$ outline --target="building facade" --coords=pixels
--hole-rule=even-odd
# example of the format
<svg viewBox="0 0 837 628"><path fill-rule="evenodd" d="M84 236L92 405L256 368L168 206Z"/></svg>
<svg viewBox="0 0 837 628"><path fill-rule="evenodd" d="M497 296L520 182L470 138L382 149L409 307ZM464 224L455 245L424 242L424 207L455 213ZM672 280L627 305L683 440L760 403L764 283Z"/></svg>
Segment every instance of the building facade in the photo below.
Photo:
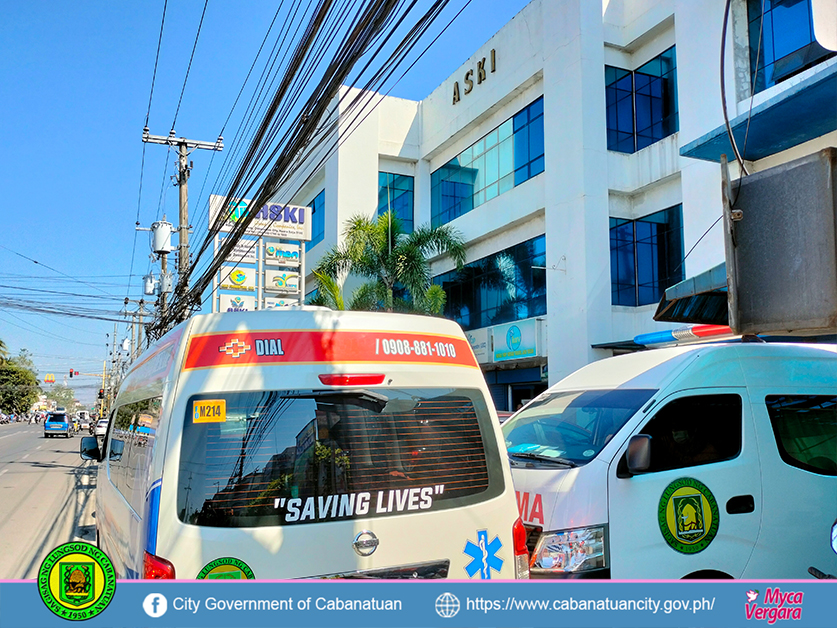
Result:
<svg viewBox="0 0 837 628"><path fill-rule="evenodd" d="M313 158L304 170L304 185L288 202L315 207L308 261L311 269L325 250L338 243L345 221L358 213L371 216L391 208L409 231L417 225L453 225L467 241L467 264L460 270L444 257L432 261L433 281L445 287L448 299L444 314L464 326L500 410L510 410L579 367L629 348L635 335L673 327L651 318L666 288L723 262L720 153L733 154L725 140L718 65L725 0L534 0L420 103L370 94L380 104L360 123L336 119L331 155L321 163ZM786 98L835 80L837 59L815 42L809 0L732 0L724 64L728 113L740 143L749 119L746 157L753 172L835 144L837 123L806 124L804 132L770 147L758 129L775 123L775 114ZM837 116L832 101L812 117Z"/></svg>

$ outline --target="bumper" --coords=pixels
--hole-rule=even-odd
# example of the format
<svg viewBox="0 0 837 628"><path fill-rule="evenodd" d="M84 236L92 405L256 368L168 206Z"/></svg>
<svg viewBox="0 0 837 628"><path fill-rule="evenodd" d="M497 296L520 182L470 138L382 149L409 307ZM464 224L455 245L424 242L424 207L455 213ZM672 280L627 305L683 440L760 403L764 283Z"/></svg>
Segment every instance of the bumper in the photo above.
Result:
<svg viewBox="0 0 837 628"><path fill-rule="evenodd" d="M530 571L530 579L556 580L590 579L601 580L609 580L611 577L609 568L578 572L565 572L551 573L547 574Z"/></svg>

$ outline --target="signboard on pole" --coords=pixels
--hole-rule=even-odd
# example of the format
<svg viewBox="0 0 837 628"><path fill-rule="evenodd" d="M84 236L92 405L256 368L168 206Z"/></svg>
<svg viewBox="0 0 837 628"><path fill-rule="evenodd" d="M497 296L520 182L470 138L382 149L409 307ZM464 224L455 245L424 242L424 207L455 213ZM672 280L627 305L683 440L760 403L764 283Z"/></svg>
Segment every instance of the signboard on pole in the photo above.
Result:
<svg viewBox="0 0 837 628"><path fill-rule="evenodd" d="M255 217L247 228L245 235L256 237L268 237L288 240L311 241L311 208L291 205L286 205L275 203L266 204L259 208L251 207L251 201L246 199L231 202L224 208L225 196L215 195L210 195L210 224L212 224L218 214L223 212L224 221L219 231L227 233L231 232L239 220L255 211Z"/></svg>
<svg viewBox="0 0 837 628"><path fill-rule="evenodd" d="M264 250L264 262L268 265L277 266L298 267L300 264L300 247L296 245L281 243L265 243Z"/></svg>
<svg viewBox="0 0 837 628"><path fill-rule="evenodd" d="M233 294L221 294L220 296L221 304L220 311L225 312L235 312L252 311L256 310L256 298L252 296Z"/></svg>
<svg viewBox="0 0 837 628"><path fill-rule="evenodd" d="M299 293L299 273L294 271L272 270L265 270L265 281L264 290L270 292Z"/></svg>
<svg viewBox="0 0 837 628"><path fill-rule="evenodd" d="M220 269L220 288L230 290L253 292L256 290L256 269L222 265Z"/></svg>
<svg viewBox="0 0 837 628"><path fill-rule="evenodd" d="M292 306L299 305L299 299L294 297L270 298L265 298L265 309L279 309Z"/></svg>
<svg viewBox="0 0 837 628"><path fill-rule="evenodd" d="M234 264L255 264L257 261L257 241L250 239L243 239L235 243L233 251L228 256L225 261ZM221 237L221 245L223 245L224 237Z"/></svg>

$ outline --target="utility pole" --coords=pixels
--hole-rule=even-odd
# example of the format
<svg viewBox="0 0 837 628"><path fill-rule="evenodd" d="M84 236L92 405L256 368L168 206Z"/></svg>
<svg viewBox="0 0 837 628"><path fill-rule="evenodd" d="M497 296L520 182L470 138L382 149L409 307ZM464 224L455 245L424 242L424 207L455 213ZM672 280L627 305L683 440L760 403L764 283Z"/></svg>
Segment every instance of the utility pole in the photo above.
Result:
<svg viewBox="0 0 837 628"><path fill-rule="evenodd" d="M190 150L202 149L219 151L223 150L223 137L219 135L215 143L176 137L175 130L172 128L168 136L158 136L150 135L149 127L144 127L142 136L143 142L161 144L178 147L179 153L177 183L179 187L179 220L178 233L179 237L178 254L178 272L181 279L185 276L189 269L188 234L189 227L188 220L188 180L192 165L187 161ZM164 301L162 301L164 314L165 307ZM165 257L161 263L165 264Z"/></svg>

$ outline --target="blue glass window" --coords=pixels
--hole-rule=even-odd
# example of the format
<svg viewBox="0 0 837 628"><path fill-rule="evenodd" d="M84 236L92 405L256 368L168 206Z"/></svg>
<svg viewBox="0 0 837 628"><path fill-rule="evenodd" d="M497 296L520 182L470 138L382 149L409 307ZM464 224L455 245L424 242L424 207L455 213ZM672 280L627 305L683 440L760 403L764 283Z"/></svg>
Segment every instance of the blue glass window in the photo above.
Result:
<svg viewBox="0 0 837 628"><path fill-rule="evenodd" d="M607 133L608 150L632 154L676 132L679 128L675 47L671 47L633 72L612 66L605 66Z"/></svg>
<svg viewBox="0 0 837 628"><path fill-rule="evenodd" d="M810 0L748 0L748 13L751 75L755 76L754 93L759 92L816 64L836 54L825 49L817 43L814 37L812 16Z"/></svg>
<svg viewBox="0 0 837 628"><path fill-rule="evenodd" d="M325 209L324 205L325 199L325 190L323 190L312 200L308 204L312 209L311 224L312 234L312 239L306 245L306 251L310 250L323 240L325 228Z"/></svg>
<svg viewBox="0 0 837 628"><path fill-rule="evenodd" d="M544 171L544 146L543 101L541 97L470 146L431 174L431 225L436 226L447 223L521 184Z"/></svg>
<svg viewBox="0 0 837 628"><path fill-rule="evenodd" d="M683 279L683 263L682 206L678 205L634 221L617 218L610 218L611 288L613 305L637 306L658 303L667 288Z"/></svg>
<svg viewBox="0 0 837 628"><path fill-rule="evenodd" d="M457 322L466 330L514 321L546 314L545 236L542 235L466 265L460 270L455 270L434 277L433 283L441 285L446 293L445 316Z"/></svg>
<svg viewBox="0 0 837 628"><path fill-rule="evenodd" d="M379 172L379 185L377 215L381 215L389 209L400 219L404 233L411 233L414 228L414 177L405 175Z"/></svg>

